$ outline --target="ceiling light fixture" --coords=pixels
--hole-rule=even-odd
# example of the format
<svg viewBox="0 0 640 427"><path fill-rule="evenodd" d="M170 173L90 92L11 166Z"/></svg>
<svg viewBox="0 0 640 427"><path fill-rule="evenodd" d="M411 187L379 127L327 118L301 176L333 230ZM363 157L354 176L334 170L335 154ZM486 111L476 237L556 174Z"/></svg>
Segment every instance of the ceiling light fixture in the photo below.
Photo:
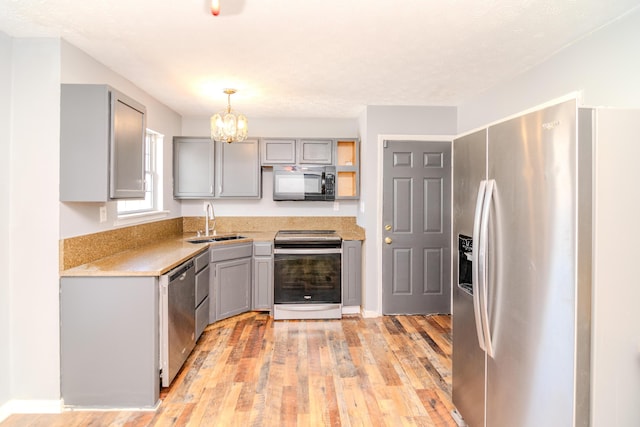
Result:
<svg viewBox="0 0 640 427"><path fill-rule="evenodd" d="M211 11L212 15L217 16L219 15L220 11L220 0L211 0Z"/></svg>
<svg viewBox="0 0 640 427"><path fill-rule="evenodd" d="M228 104L227 109L217 113L212 116L210 121L211 133L211 138L215 141L223 141L228 143L244 141L246 139L248 130L248 122L246 116L234 113L231 109L230 98L231 95L236 93L236 89L224 89L224 93L226 93L228 97Z"/></svg>

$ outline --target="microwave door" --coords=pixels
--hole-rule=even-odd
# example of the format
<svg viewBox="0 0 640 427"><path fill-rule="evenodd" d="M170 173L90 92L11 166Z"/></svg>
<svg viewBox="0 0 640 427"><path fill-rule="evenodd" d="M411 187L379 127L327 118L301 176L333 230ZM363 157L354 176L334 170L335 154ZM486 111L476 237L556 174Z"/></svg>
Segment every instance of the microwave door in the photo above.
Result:
<svg viewBox="0 0 640 427"><path fill-rule="evenodd" d="M289 172L285 174L274 174L274 200L305 200L305 178L303 173Z"/></svg>

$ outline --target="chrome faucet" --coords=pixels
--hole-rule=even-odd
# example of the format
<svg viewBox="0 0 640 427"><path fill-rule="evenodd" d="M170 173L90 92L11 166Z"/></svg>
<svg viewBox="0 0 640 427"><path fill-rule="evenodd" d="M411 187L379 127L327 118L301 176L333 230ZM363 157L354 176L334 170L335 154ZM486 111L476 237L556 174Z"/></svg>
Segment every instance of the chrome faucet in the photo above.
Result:
<svg viewBox="0 0 640 427"><path fill-rule="evenodd" d="M211 227L213 230L215 236L215 217L213 207L211 203L207 202L204 207L205 215L205 236L209 236L210 234L209 220L213 220L213 227Z"/></svg>

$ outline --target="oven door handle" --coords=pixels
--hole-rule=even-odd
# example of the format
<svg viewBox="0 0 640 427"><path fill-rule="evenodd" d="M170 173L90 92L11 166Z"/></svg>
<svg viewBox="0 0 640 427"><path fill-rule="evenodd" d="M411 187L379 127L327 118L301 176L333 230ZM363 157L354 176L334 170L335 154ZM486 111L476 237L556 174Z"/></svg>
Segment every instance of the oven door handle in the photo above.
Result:
<svg viewBox="0 0 640 427"><path fill-rule="evenodd" d="M289 255L304 255L327 254L341 254L343 249L339 248L306 248L302 249L280 248L274 248L274 254Z"/></svg>

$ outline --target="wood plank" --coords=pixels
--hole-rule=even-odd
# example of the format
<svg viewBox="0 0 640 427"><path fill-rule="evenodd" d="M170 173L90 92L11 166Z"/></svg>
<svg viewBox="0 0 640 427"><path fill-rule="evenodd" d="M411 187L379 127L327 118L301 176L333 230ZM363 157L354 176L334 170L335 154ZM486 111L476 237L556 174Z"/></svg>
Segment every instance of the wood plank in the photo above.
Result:
<svg viewBox="0 0 640 427"><path fill-rule="evenodd" d="M161 390L162 403L156 411L91 412L77 411L54 414L10 415L0 427L35 426L78 427L111 425L133 427L234 425L264 427L289 425L314 426L456 426L449 413L454 407L451 401L451 316L389 316L370 319L357 315L329 321L275 321L266 313L245 313L208 326L185 365L170 387Z"/></svg>

